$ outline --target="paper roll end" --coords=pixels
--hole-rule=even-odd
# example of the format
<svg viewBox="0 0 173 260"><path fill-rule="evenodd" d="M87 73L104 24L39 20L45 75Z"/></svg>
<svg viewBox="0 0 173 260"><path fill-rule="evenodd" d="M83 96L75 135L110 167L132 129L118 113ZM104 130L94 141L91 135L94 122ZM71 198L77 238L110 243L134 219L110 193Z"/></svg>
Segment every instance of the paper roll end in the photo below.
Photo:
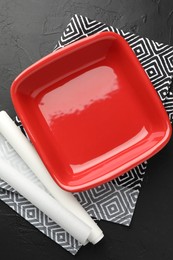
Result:
<svg viewBox="0 0 173 260"><path fill-rule="evenodd" d="M6 112L3 110L0 111L0 116L5 117L3 116L7 117L8 116Z"/></svg>
<svg viewBox="0 0 173 260"><path fill-rule="evenodd" d="M93 245L97 244L104 236L103 232L102 231L98 232L100 233L94 234L94 232L91 232L91 233L88 239Z"/></svg>

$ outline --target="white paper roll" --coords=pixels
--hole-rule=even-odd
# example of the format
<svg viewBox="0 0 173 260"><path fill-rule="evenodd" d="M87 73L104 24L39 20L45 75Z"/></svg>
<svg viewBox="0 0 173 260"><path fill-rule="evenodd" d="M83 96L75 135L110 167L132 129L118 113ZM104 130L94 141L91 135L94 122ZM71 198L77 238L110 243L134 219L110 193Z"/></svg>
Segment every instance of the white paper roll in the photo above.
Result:
<svg viewBox="0 0 173 260"><path fill-rule="evenodd" d="M50 195L35 184L30 180L20 173L10 165L4 160L0 159L0 178L9 184L24 197L43 212L55 222L81 243L83 245L85 245L91 232L91 228L78 218L69 211L59 203Z"/></svg>
<svg viewBox="0 0 173 260"><path fill-rule="evenodd" d="M91 243L95 244L101 240L104 236L102 231L76 199L72 194L68 192L61 189L54 181L47 170L35 149L31 143L30 143L8 115L5 111L0 111L0 132L20 156L28 166L43 184L56 200L64 206L69 211L75 215L89 226L91 227L91 231L90 235L88 239Z"/></svg>

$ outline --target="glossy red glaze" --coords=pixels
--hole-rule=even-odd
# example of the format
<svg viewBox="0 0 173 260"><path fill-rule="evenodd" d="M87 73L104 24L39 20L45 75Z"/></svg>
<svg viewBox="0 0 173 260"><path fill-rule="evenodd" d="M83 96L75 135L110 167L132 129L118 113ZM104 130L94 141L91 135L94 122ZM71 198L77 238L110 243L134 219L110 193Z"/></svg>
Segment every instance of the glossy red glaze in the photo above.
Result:
<svg viewBox="0 0 173 260"><path fill-rule="evenodd" d="M122 37L112 32L105 32L94 35L71 44L45 57L27 69L16 78L11 88L12 100L17 113L21 120L32 142L50 173L59 186L68 191L80 191L94 187L110 180L122 174L158 152L169 140L171 133L171 127L165 110L155 90L132 50Z"/></svg>

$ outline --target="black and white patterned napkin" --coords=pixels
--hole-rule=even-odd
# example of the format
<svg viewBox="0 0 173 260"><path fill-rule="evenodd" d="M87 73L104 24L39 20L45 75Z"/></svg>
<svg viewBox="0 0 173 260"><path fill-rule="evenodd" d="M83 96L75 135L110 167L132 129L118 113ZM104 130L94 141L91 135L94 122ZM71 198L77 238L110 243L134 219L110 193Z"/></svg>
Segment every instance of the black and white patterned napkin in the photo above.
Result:
<svg viewBox="0 0 173 260"><path fill-rule="evenodd" d="M129 32L122 31L97 21L91 20L80 15L74 15L64 31L55 48L57 50L73 42L98 32L105 31L112 31L121 35L129 44L135 53L149 77L155 88L169 116L171 123L173 119L173 94L171 89L171 85L173 74L173 47L144 38ZM142 182L148 166L147 160L133 169L121 176L111 181L90 190L74 194L83 206L92 217L98 220L102 219L113 222L129 226L131 222L138 196L141 188ZM81 245L71 237L63 230L54 223L24 198L12 190L10 188L7 184L2 181L0 183L0 199L2 200L38 229L67 250L73 254L75 254L79 249ZM12 156L8 154L13 152L8 144L2 142L3 149L7 154L7 156ZM24 130L18 118L16 122L23 132Z"/></svg>
<svg viewBox="0 0 173 260"><path fill-rule="evenodd" d="M171 121L173 117L173 95L170 89L173 75L173 47L162 43L160 44L152 40L147 39L131 33L122 31L102 23L87 18L80 15L74 15L62 35L55 48L57 50L73 42L96 33L107 31L112 31L121 35L128 42L148 75L165 107L169 115ZM103 219L125 225L130 225L135 206L143 178L147 168L147 162L145 162L123 175L110 182L87 191L75 194L81 203L90 214L97 219Z"/></svg>

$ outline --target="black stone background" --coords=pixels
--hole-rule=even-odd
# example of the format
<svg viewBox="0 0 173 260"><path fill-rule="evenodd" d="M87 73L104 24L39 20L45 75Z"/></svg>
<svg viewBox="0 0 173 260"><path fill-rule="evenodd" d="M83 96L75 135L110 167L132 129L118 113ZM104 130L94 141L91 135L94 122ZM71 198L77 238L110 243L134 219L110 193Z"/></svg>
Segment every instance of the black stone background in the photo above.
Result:
<svg viewBox="0 0 173 260"><path fill-rule="evenodd" d="M157 41L173 45L173 0L95 0L93 1L81 0L0 0L0 109L6 110L13 119L15 112L10 99L10 86L12 82L19 73L31 64L45 55L52 51L54 45L73 14L78 13L120 28L148 37ZM140 194L133 219L129 228L124 226L103 221L99 222L100 227L104 230L105 237L100 243L94 246L88 245L82 248L75 257L71 255L40 232L6 205L0 201L0 259L14 260L33 259L49 260L60 259L109 259L124 260L128 259L141 260L148 260L152 259L163 260L173 260L173 224L173 140L171 140L167 146L155 156L149 160L149 165Z"/></svg>

